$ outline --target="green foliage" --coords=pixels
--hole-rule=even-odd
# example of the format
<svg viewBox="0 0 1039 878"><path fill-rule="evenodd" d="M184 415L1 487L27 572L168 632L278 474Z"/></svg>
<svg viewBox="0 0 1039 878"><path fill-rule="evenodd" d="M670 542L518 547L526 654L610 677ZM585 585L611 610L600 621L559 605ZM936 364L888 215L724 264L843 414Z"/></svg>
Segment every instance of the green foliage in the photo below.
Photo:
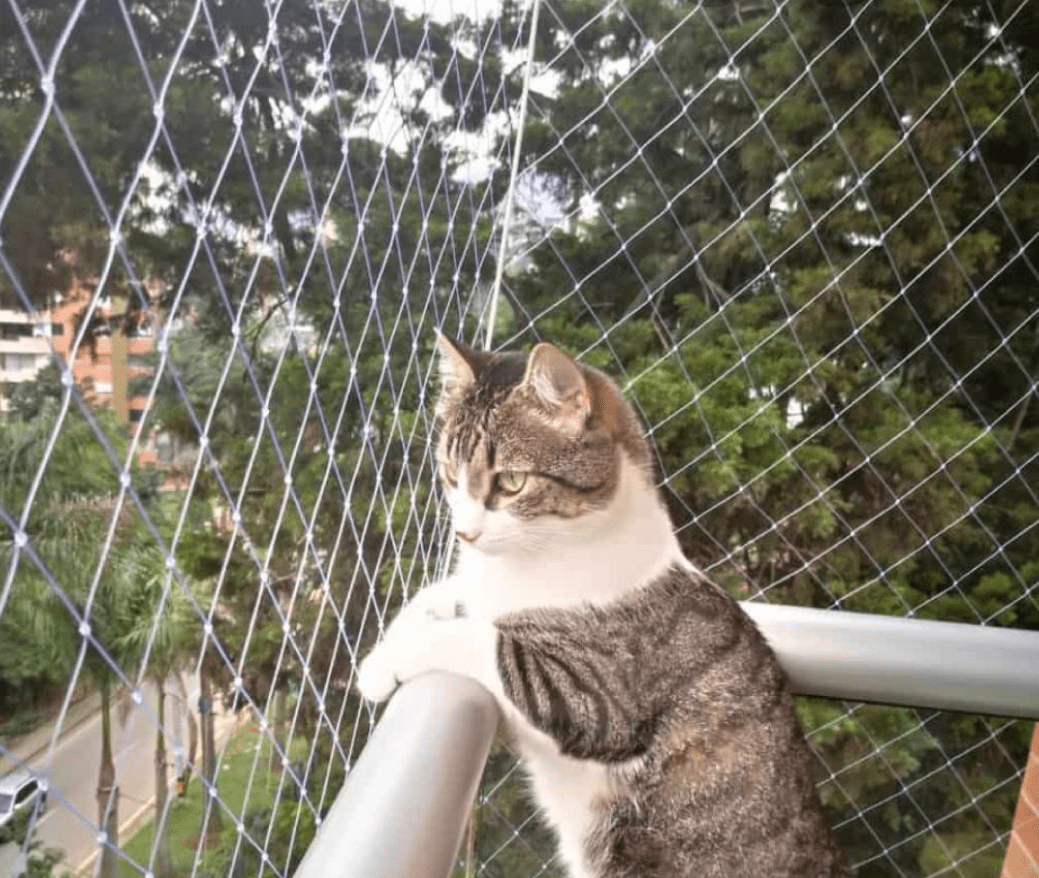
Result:
<svg viewBox="0 0 1039 878"><path fill-rule="evenodd" d="M11 738L26 734L39 726L46 717L45 711L25 707L23 703L14 701L18 706L18 711L0 723L0 741L5 741Z"/></svg>
<svg viewBox="0 0 1039 878"><path fill-rule="evenodd" d="M250 808L242 820L246 832L254 839L269 839L264 849L271 863L283 874L294 872L315 834L315 823L313 815L304 804L281 798L276 807L258 806ZM241 845L235 854L235 830L225 831L218 847L206 856L199 874L216 878L220 876L272 875L276 874L254 845Z"/></svg>
<svg viewBox="0 0 1039 878"><path fill-rule="evenodd" d="M134 543L141 522L127 504L117 502L119 482L117 465L108 454L110 448L118 461L125 453L126 440L115 427L108 411L94 413L94 426L62 395L60 400L53 391L52 377L45 372L37 382L29 382L22 400L33 400L32 385L39 385L38 406L17 408L0 428L0 506L19 518L26 537L26 549L10 530L0 536L0 557L6 567L17 560L15 585L0 617L0 700L38 698L66 684L80 646L76 614L86 614L97 620L92 630L99 643L112 647L119 630L113 616L99 610L119 597L119 583L132 579L136 571L131 558L117 551ZM100 652L88 652L87 669L104 677L112 672ZM142 497L147 500L154 489L154 479L133 468ZM108 534L115 548L104 555L103 547ZM61 593L52 587L49 579L59 584Z"/></svg>
<svg viewBox="0 0 1039 878"><path fill-rule="evenodd" d="M953 4L925 28L917 0L879 0L851 10L829 3L689 5L637 0L606 10L592 0L559 0L541 20L536 58L552 59L557 87L537 97L523 136L531 179L575 218L542 240L532 222L516 221L532 252L509 271L494 336L522 343L547 337L618 377L654 436L663 485L685 552L740 598L1038 628L1039 610L1025 591L1039 574L1033 460L1039 445L1039 407L1027 402L1038 364L1033 270L1020 245L1038 233L1039 174L1019 159L1035 152L1035 98L1019 90L1036 73L1036 11L1006 2ZM161 377L143 427L177 438L192 491L158 498L156 473L134 468L131 482L175 558L172 572L138 510L119 494L126 440L105 412L83 413L50 368L11 394L11 420L0 428L0 505L28 536L31 553L0 530L0 564L18 559L12 594L0 611L0 701L24 704L33 692L64 683L79 645L78 614L92 622L86 671L99 682L144 660L160 675L191 654L224 690L228 706L267 705L288 691L298 699L292 729L319 750L309 795L324 808L343 779L341 744L368 723L350 693L352 658L378 636L373 600L388 618L439 561L429 387L433 323L471 339L493 264L505 165L475 183L464 174L464 134L482 133L492 106L475 94L519 94L518 73L506 49L525 33L528 6L506 1L498 21L424 25L381 0L367 0L329 31L324 6L288 5L278 13L279 51L267 47L267 21L245 0L209 4L207 27L198 27L191 2L128 10L153 83L163 82L163 138L121 224L136 275L155 282L183 322L151 364ZM994 871L982 824L1006 825L1016 786L1006 780L1027 741L1019 724L804 699L798 707L820 759L823 796L863 874L929 874L952 865L971 878ZM89 3L68 36L54 79L61 106L109 210L125 198L153 130L152 99L118 2ZM109 247L108 227L53 114L48 116L0 227L22 293L39 305L76 280L91 283ZM536 824L507 750L494 750L470 860L495 875L553 874L551 838ZM0 165L14 167L40 118L39 75L19 36L0 51ZM369 63L374 46L390 76L417 70L443 102L436 116L415 91L393 148L360 132L373 117ZM292 869L314 815L284 799L240 803L280 869ZM70 0L45 0L24 15L45 57L70 14ZM115 266L107 290L142 306L124 267ZM286 136L302 95L310 95L297 138ZM203 202L211 223L200 254L196 224ZM0 304L21 303L11 278L2 279ZM225 852L211 852L204 867L223 875ZM19 33L5 8L0 33ZM242 875L264 868L239 857Z"/></svg>
<svg viewBox="0 0 1039 878"><path fill-rule="evenodd" d="M26 850L25 869L19 874L25 878L53 878L60 874L61 878L71 878L72 873L66 870L59 872L55 871L62 858L62 852L53 848L46 848L41 851L39 840L33 837L40 815L34 814L33 809L22 809L17 811L9 822L0 828L0 847L7 845L15 845Z"/></svg>
<svg viewBox="0 0 1039 878"><path fill-rule="evenodd" d="M273 846L266 849L279 869L290 856L288 848L297 814L296 842L292 849L291 862L295 865L313 834L314 823L307 804L297 802L292 796L295 786L292 778L282 775L279 760L272 758L270 739L249 725L233 731L222 753L218 782L220 801L230 814L244 814L243 823L255 843L267 838L267 827L272 816L278 821L276 831L272 832ZM190 875L193 871L207 797L203 783L196 778L190 782L184 795L170 799L166 830L169 838L174 875ZM235 874L259 874L260 859L253 845L244 842L239 850L237 829L232 825L200 856L199 874L228 876L232 859L243 864ZM130 859L121 864L121 876L132 878L141 872L135 864L147 864L152 848L155 822L149 821L125 841L124 850ZM290 759L305 758L307 743L300 735L289 744ZM284 858L274 859L275 852L284 852Z"/></svg>
<svg viewBox="0 0 1039 878"><path fill-rule="evenodd" d="M49 848L40 853L35 851L28 856L25 870L22 874L23 878L55 878L60 875L60 878L71 878L75 874L67 870L57 871L62 858L61 854L57 849Z"/></svg>
<svg viewBox="0 0 1039 878"><path fill-rule="evenodd" d="M0 827L0 845L11 843L22 846L28 834L31 825L34 821L33 809L22 808L15 812L10 821Z"/></svg>

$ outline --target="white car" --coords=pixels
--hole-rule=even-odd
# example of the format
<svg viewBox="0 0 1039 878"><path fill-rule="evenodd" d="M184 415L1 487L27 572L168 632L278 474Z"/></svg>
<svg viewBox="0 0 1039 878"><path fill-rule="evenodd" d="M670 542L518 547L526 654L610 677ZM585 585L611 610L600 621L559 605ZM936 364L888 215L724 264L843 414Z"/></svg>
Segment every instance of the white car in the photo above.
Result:
<svg viewBox="0 0 1039 878"><path fill-rule="evenodd" d="M12 820L17 812L36 807L42 812L46 805L46 784L39 778L27 771L19 771L0 778L0 827L4 826Z"/></svg>

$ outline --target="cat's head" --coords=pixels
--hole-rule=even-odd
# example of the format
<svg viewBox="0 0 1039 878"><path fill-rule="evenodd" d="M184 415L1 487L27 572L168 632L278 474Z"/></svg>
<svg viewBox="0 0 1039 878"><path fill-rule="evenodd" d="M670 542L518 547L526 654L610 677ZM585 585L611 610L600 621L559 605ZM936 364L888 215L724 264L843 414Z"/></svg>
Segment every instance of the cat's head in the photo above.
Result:
<svg viewBox="0 0 1039 878"><path fill-rule="evenodd" d="M439 339L442 390L435 410L442 426L437 447L439 474L451 507L454 527L461 541L489 554L521 553L550 547L559 537L582 530L582 522L607 509L615 499L625 459L639 471L648 471L650 453L639 422L614 383L603 374L578 362L549 343L540 343L529 352L482 353L440 334Z"/></svg>

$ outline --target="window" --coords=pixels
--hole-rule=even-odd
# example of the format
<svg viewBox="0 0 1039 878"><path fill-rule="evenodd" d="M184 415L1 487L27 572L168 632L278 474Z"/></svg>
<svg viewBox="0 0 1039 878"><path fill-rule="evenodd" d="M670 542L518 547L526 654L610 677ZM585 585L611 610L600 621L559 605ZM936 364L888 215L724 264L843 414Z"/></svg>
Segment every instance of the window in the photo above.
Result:
<svg viewBox="0 0 1039 878"><path fill-rule="evenodd" d="M37 356L33 354L6 353L0 360L0 364L5 369L11 371L33 370L37 368Z"/></svg>
<svg viewBox="0 0 1039 878"><path fill-rule="evenodd" d="M15 805L19 806L25 803L37 790L37 783L35 780L31 780L18 791L15 800Z"/></svg>
<svg viewBox="0 0 1039 878"><path fill-rule="evenodd" d="M129 409L129 421L132 423L138 423L142 420L144 413L143 409Z"/></svg>
<svg viewBox="0 0 1039 878"><path fill-rule="evenodd" d="M112 382L108 381L95 381L93 385L94 392L99 393L110 394L112 391Z"/></svg>
<svg viewBox="0 0 1039 878"><path fill-rule="evenodd" d="M61 323L53 322L51 325L51 334L54 336L62 336L64 333L64 325Z"/></svg>
<svg viewBox="0 0 1039 878"><path fill-rule="evenodd" d="M0 339L5 340L16 340L20 338L28 337L32 335L32 326L27 323L2 323L0 326Z"/></svg>

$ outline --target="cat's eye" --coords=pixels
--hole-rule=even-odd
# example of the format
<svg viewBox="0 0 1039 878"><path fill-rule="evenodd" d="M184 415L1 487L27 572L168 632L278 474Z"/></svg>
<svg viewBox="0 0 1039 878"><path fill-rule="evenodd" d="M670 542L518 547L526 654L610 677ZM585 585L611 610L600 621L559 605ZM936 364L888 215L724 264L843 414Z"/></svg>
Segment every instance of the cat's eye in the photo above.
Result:
<svg viewBox="0 0 1039 878"><path fill-rule="evenodd" d="M500 471L497 476L497 486L500 493L507 495L511 495L518 494L523 488L526 483L527 477L527 473L514 471Z"/></svg>

